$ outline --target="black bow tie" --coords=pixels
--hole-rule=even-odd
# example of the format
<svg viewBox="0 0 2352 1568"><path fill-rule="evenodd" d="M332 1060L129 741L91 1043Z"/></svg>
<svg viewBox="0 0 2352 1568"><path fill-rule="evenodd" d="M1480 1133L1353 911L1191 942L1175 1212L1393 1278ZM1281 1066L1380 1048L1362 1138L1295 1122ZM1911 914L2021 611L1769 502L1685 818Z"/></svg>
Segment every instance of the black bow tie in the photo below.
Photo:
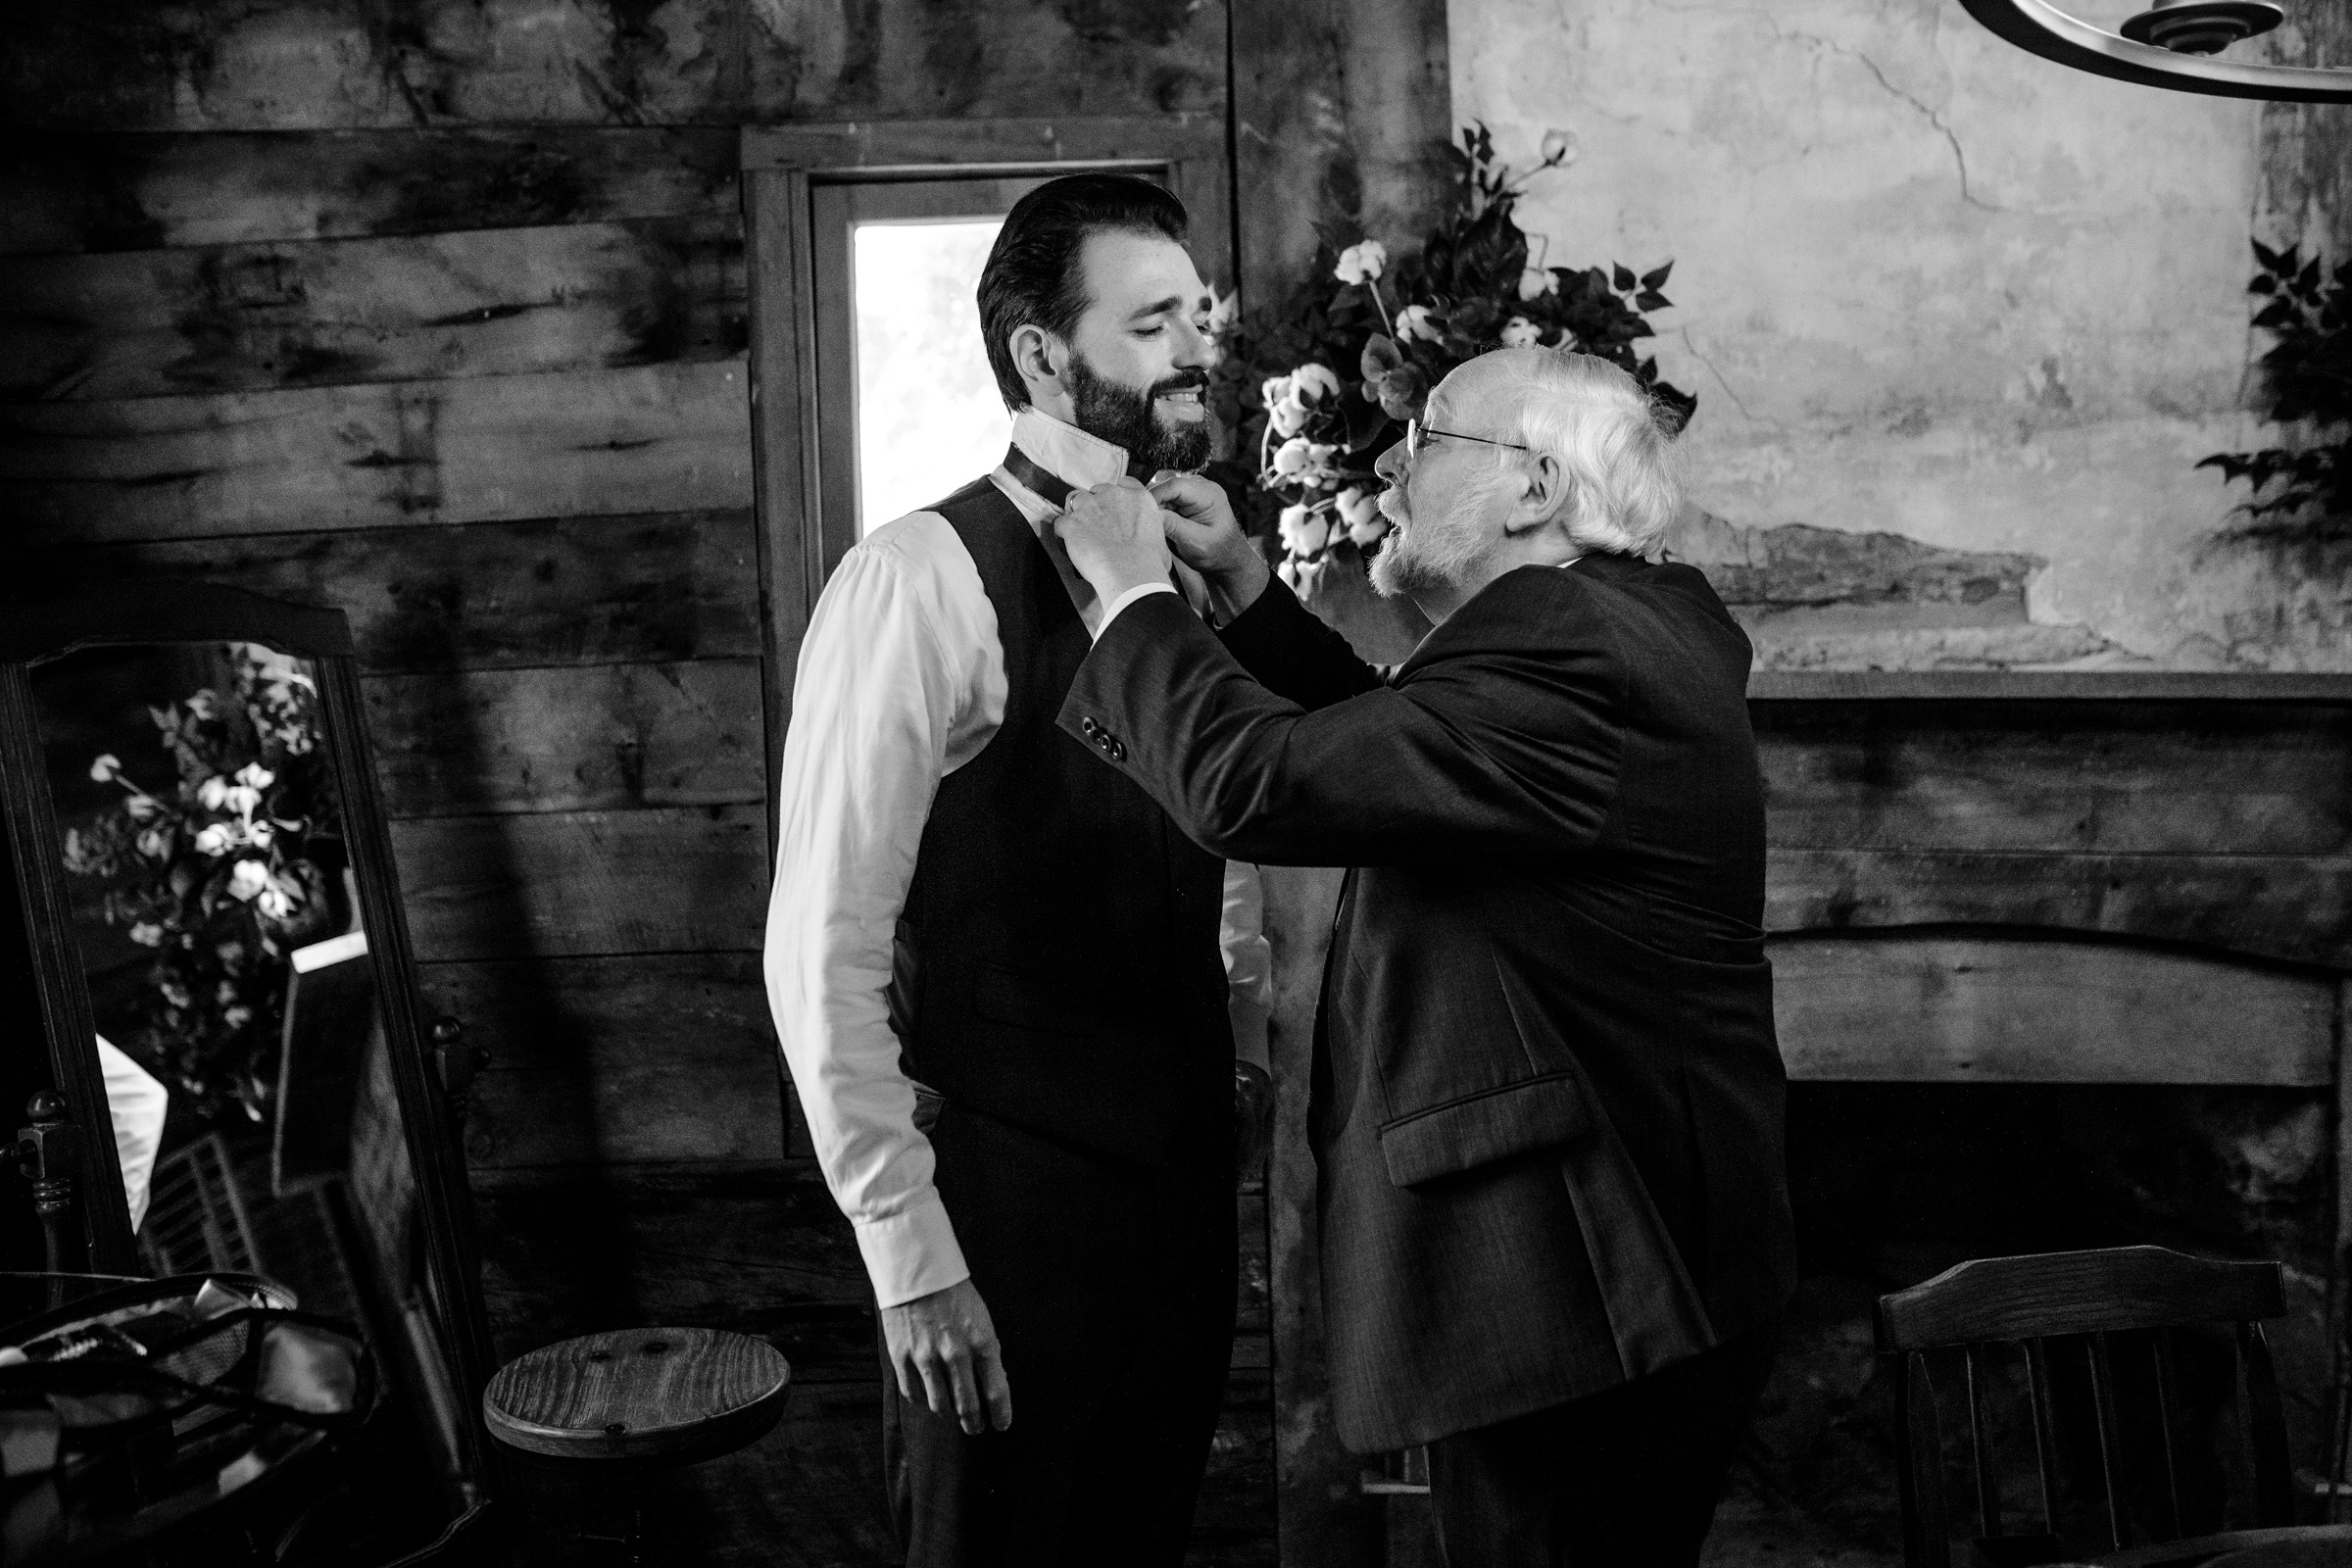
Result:
<svg viewBox="0 0 2352 1568"><path fill-rule="evenodd" d="M1075 488L1054 474L1043 468L1016 446L1009 447L1003 466L1015 480L1056 508L1064 506Z"/></svg>

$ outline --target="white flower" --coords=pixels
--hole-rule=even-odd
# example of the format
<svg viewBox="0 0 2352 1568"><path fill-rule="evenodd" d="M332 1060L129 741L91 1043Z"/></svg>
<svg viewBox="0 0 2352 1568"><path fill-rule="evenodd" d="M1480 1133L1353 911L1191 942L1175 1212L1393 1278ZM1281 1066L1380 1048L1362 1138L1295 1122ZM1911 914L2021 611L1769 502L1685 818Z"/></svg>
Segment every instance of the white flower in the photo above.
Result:
<svg viewBox="0 0 2352 1568"><path fill-rule="evenodd" d="M169 848L169 836L163 829L151 827L142 831L136 841L139 852L149 859L162 860L168 858Z"/></svg>
<svg viewBox="0 0 2352 1568"><path fill-rule="evenodd" d="M1310 416L1310 410L1294 396L1287 396L1278 402L1269 404L1269 419L1272 430L1277 437L1286 438L1298 435L1304 427Z"/></svg>
<svg viewBox="0 0 2352 1568"><path fill-rule="evenodd" d="M270 885L267 865L260 860L244 859L235 863L226 890L230 896L241 901L251 901Z"/></svg>
<svg viewBox="0 0 2352 1568"><path fill-rule="evenodd" d="M1342 520L1347 524L1350 538L1359 546L1367 546L1387 533L1387 521L1379 507L1377 492L1358 486L1350 486L1340 493L1337 503Z"/></svg>
<svg viewBox="0 0 2352 1568"><path fill-rule="evenodd" d="M1409 306L1398 312L1396 320L1396 336L1402 340L1440 341L1443 333L1435 323L1430 306L1417 304Z"/></svg>
<svg viewBox="0 0 2352 1568"><path fill-rule="evenodd" d="M251 843L257 848L267 848L274 836L275 828L270 821L265 820L252 823L248 836Z"/></svg>
<svg viewBox="0 0 2352 1568"><path fill-rule="evenodd" d="M1281 537L1285 547L1292 555L1301 557L1312 556L1326 547L1330 532L1330 522L1326 517L1302 504L1285 509L1281 517Z"/></svg>
<svg viewBox="0 0 2352 1568"><path fill-rule="evenodd" d="M1331 368L1318 363L1311 363L1296 368L1290 378L1293 396L1309 405L1320 402L1327 397L1336 397L1341 390L1340 378Z"/></svg>
<svg viewBox="0 0 2352 1568"><path fill-rule="evenodd" d="M198 796L200 804L207 810L220 810L227 795L228 785L225 780L218 776L206 778L199 787Z"/></svg>
<svg viewBox="0 0 2352 1568"><path fill-rule="evenodd" d="M1573 131L1557 127L1547 129L1541 143L1541 156L1544 162L1563 168L1573 164L1579 156L1578 139Z"/></svg>
<svg viewBox="0 0 2352 1568"><path fill-rule="evenodd" d="M1278 403L1288 398L1291 392L1291 379L1288 375L1265 378L1261 385L1261 397L1264 405L1270 409Z"/></svg>
<svg viewBox="0 0 2352 1568"><path fill-rule="evenodd" d="M256 906L264 915L270 918L283 920L292 911L293 902L280 888L273 885L261 890L255 901Z"/></svg>
<svg viewBox="0 0 2352 1568"><path fill-rule="evenodd" d="M192 997L185 987L175 982L168 981L160 985L159 989L170 1006L183 1008L191 1004Z"/></svg>
<svg viewBox="0 0 2352 1568"><path fill-rule="evenodd" d="M1539 328L1524 317L1514 317L1503 327L1500 334L1500 342L1504 348L1520 348L1537 346L1541 333Z"/></svg>
<svg viewBox="0 0 2352 1568"><path fill-rule="evenodd" d="M97 782L112 782L120 775L121 765L118 756L110 753L101 755L92 761L88 775Z"/></svg>
<svg viewBox="0 0 2352 1568"><path fill-rule="evenodd" d="M1524 301L1532 301L1553 291L1557 281L1551 272L1542 268L1530 267L1523 270L1518 286L1518 297Z"/></svg>
<svg viewBox="0 0 2352 1568"><path fill-rule="evenodd" d="M1344 250L1335 269L1335 276L1345 284L1360 284L1380 277L1384 273L1387 257L1385 246L1375 240L1367 240Z"/></svg>
<svg viewBox="0 0 2352 1568"><path fill-rule="evenodd" d="M198 833L194 841L194 846L200 853L213 857L223 855L229 849L231 842L229 831L224 824L215 823L207 826Z"/></svg>
<svg viewBox="0 0 2352 1568"><path fill-rule="evenodd" d="M139 945L151 948L161 946L165 936L165 930L159 923L142 921L134 923L127 934L130 940Z"/></svg>
<svg viewBox="0 0 2352 1568"><path fill-rule="evenodd" d="M252 1020L253 1012L249 1006L238 1005L225 1008L222 1014L222 1022L230 1029L242 1029Z"/></svg>
<svg viewBox="0 0 2352 1568"><path fill-rule="evenodd" d="M1274 452L1271 462L1272 470L1279 476L1286 479L1296 479L1307 472L1313 464L1313 446L1302 436L1297 436L1287 441Z"/></svg>
<svg viewBox="0 0 2352 1568"><path fill-rule="evenodd" d="M265 789L274 781L274 774L255 761L238 770L236 777L238 783L257 790Z"/></svg>
<svg viewBox="0 0 2352 1568"><path fill-rule="evenodd" d="M132 820L143 822L151 820L161 808L160 804L153 797L142 794L128 796L124 803L124 809Z"/></svg>
<svg viewBox="0 0 2352 1568"><path fill-rule="evenodd" d="M237 785L227 789L225 796L226 807L241 816L248 817L259 806L261 797L258 790L246 785Z"/></svg>

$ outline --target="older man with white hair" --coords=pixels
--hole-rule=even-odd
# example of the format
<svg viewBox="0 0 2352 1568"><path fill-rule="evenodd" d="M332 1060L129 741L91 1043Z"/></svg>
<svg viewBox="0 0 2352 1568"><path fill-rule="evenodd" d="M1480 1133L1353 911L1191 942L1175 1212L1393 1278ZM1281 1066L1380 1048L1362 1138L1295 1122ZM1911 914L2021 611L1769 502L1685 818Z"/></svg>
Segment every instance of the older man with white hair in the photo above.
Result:
<svg viewBox="0 0 2352 1568"><path fill-rule="evenodd" d="M1313 1054L1310 1135L1319 1165L1325 1316L1340 1436L1363 1452L1427 1444L1440 1538L1455 1566L1694 1564L1734 1451L1766 1372L1794 1269L1784 1152L1784 1085L1761 933L1764 858L1761 784L1743 698L1751 648L1699 571L1648 560L1680 504L1669 435L1635 379L1589 356L1526 348L1494 352L1455 370L1380 466L1395 531L1372 566L1375 587L1410 596L1437 625L1393 672L1370 668L1275 582L1215 487L1189 477L1076 494L1057 526L1072 561L1111 610L1061 709L1060 726L1140 783L1209 853L1266 863L1350 865L1334 929ZM1212 633L1166 589L1170 548L1206 577L1225 625Z"/></svg>

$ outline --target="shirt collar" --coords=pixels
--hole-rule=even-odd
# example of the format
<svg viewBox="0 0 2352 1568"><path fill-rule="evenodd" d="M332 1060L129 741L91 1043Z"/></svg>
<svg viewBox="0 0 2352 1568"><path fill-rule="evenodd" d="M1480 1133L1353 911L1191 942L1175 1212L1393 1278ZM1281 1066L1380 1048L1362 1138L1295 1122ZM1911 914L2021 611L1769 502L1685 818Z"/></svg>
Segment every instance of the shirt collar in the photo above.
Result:
<svg viewBox="0 0 2352 1568"><path fill-rule="evenodd" d="M1011 442L1034 463L1079 490L1114 482L1128 472L1127 451L1041 412L1034 405L1022 408L1012 418Z"/></svg>

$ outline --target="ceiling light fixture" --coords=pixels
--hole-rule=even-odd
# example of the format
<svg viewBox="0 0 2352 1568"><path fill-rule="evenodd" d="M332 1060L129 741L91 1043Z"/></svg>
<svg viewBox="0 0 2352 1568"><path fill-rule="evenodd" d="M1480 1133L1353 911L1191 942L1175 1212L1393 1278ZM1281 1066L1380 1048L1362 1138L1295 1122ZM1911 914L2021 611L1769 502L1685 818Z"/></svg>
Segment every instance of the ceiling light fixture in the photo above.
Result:
<svg viewBox="0 0 2352 1568"><path fill-rule="evenodd" d="M2139 84L2217 96L2314 103L2352 102L2352 70L2257 64L2212 58L2219 50L2280 25L2283 10L2270 0L2164 0L2124 24L2120 33L2106 31L2057 9L2046 0L1960 0L1973 17L1991 31L2032 54L2091 74Z"/></svg>

